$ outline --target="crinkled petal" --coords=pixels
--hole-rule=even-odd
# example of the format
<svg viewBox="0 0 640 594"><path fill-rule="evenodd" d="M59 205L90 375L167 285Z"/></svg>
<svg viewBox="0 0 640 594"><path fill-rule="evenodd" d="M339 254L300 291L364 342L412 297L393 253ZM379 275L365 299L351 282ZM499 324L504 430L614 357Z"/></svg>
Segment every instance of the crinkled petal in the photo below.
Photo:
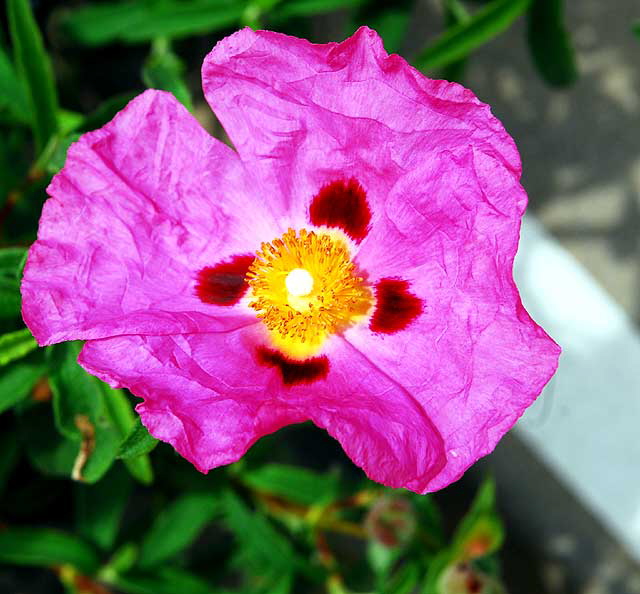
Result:
<svg viewBox="0 0 640 594"><path fill-rule="evenodd" d="M361 352L413 395L444 439L447 463L427 487L430 492L455 481L472 463L489 452L539 394L557 367L559 348L523 309L512 275L513 260L517 249L521 215L527 199L516 177L495 158L470 148L456 153L446 151L429 160L398 182L387 199L383 217L367 238L358 255L361 266L372 272L372 282L389 275L409 281L412 292L423 301L423 313L409 327L393 334L374 333L364 324L346 331L346 338Z"/></svg>
<svg viewBox="0 0 640 594"><path fill-rule="evenodd" d="M236 331L205 334L162 336L123 336L86 342L78 361L85 369L115 387L124 387L145 400L136 407L143 423L155 437L172 444L181 455L190 461L202 472L238 460L258 438L288 424L306 420L294 406L280 400L277 392L269 389L270 374L258 366L253 355L254 329L247 327Z"/></svg>
<svg viewBox="0 0 640 594"><path fill-rule="evenodd" d="M323 185L336 179L353 176L365 187L375 208L399 177L420 163L428 153L472 145L492 154L511 170L520 172L520 162L514 143L491 113L471 92L454 83L427 79L397 55L387 55L377 34L364 26L352 37L341 43L318 45L277 33L244 29L218 43L203 63L203 84L207 99L224 126L242 158L272 190L270 199L300 227L305 223L309 201Z"/></svg>
<svg viewBox="0 0 640 594"><path fill-rule="evenodd" d="M87 370L116 387L126 387L145 400L137 408L144 423L153 435L172 444L180 453L202 471L237 460L256 439L287 424L311 419L339 440L351 458L373 479L395 487L405 486L421 492L444 463L442 439L420 406L408 392L348 344L337 340L329 355L330 367L327 378L310 383L284 387L277 369L260 364L255 352L262 338L259 327L248 327L234 332L177 336L124 336L88 342L81 353L80 362Z"/></svg>
<svg viewBox="0 0 640 594"><path fill-rule="evenodd" d="M417 492L425 492L432 479L439 474L446 461L442 438L437 428L414 395L368 357L368 353L356 349L348 342L341 340L330 355L332 368L325 384L315 384L310 388L314 398L307 408L309 417L319 426L324 428L339 441L347 454L371 479L392 487L404 487Z"/></svg>
<svg viewBox="0 0 640 594"><path fill-rule="evenodd" d="M196 273L203 267L213 265L227 256L254 251L262 240L269 240L279 233L273 215L252 192L251 178L231 149L211 137L171 94L150 90L137 97L105 127L85 135L69 149L65 166L48 187L51 198L45 203L37 240L30 251L22 286L24 319L41 345L71 339L92 339L128 333L156 334L226 330L247 323L248 309L218 307L200 302L194 291Z"/></svg>

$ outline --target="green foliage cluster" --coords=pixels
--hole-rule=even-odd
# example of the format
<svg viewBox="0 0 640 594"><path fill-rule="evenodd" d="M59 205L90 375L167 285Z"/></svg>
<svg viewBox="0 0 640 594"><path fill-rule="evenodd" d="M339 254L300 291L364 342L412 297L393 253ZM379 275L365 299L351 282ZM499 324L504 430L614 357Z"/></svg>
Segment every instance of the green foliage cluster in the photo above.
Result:
<svg viewBox="0 0 640 594"><path fill-rule="evenodd" d="M415 9L413 0L118 0L64 3L52 9L41 6L35 15L28 0L6 0L6 28L0 30L0 414L0 572L25 566L46 568L67 593L196 594L231 592L284 594L291 592L425 594L502 593L496 556L504 537L491 482L484 483L466 516L448 538L433 498L385 489L361 478L337 452L333 454L333 471L310 470L311 459L300 456L291 437L298 429L261 441L242 462L204 476L148 434L133 411L134 397L85 373L76 363L81 344L70 343L39 349L21 320L19 285L28 247L34 239L47 184L64 163L66 150L83 132L102 126L144 86L168 90L196 114L203 101L194 94L201 56L218 39L239 26L264 27L309 37L328 14L345 28L345 36L363 22L379 30L389 51L401 50ZM428 39L412 59L417 68L452 79L460 79L473 52L525 15L532 58L543 80L556 87L570 84L578 75L565 25L561 0L442 0L443 32L435 39ZM113 52L113 61L121 65L126 84L83 84L99 51Z"/></svg>

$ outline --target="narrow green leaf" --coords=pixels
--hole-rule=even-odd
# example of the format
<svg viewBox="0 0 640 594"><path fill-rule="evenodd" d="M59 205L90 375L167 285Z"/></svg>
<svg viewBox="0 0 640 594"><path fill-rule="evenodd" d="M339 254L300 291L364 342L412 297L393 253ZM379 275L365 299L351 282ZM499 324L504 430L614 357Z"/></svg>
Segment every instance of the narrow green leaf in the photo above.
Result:
<svg viewBox="0 0 640 594"><path fill-rule="evenodd" d="M75 460L78 454L79 446L78 442L67 439L58 433L55 428L52 409L49 403L28 407L24 410L16 409L19 413L17 417L20 440L23 444L30 462L38 471L46 476L59 476L70 477Z"/></svg>
<svg viewBox="0 0 640 594"><path fill-rule="evenodd" d="M638 21L632 26L632 30L639 39L640 37L640 21Z"/></svg>
<svg viewBox="0 0 640 594"><path fill-rule="evenodd" d="M240 498L230 491L224 493L223 501L224 519L227 526L234 534L237 546L237 551L233 561L235 565L242 568L252 574L261 576L267 582L275 583L285 575L291 573L299 563L298 558L293 549L290 541L278 532L265 516L250 511Z"/></svg>
<svg viewBox="0 0 640 594"><path fill-rule="evenodd" d="M131 404L123 391L113 389L101 382L101 387L103 391L105 404L120 437L120 446L116 457L122 458L125 465L134 478L145 485L151 484L153 480L153 471L148 453L157 445L158 441L148 434L145 427L144 432L149 436L146 440L138 431L137 453L127 457L121 455L122 448L136 430L141 423L134 413ZM151 444L147 443L152 440Z"/></svg>
<svg viewBox="0 0 640 594"><path fill-rule="evenodd" d="M452 28L443 33L436 41L421 52L414 61L414 65L419 69L426 70L442 67L466 56L473 50L495 37L507 28L512 22L526 11L530 4L531 0L493 0L482 9L473 15L469 21Z"/></svg>
<svg viewBox="0 0 640 594"><path fill-rule="evenodd" d="M218 504L217 497L209 493L190 493L181 497L162 510L143 541L140 549L139 564L140 568L148 568L163 562L177 554L187 547L195 540L207 523L211 521L216 511Z"/></svg>
<svg viewBox="0 0 640 594"><path fill-rule="evenodd" d="M388 581L383 591L389 594L413 594L416 590L416 586L423 572L422 568L416 562L405 562Z"/></svg>
<svg viewBox="0 0 640 594"><path fill-rule="evenodd" d="M445 11L445 20L447 21L447 25L455 25L468 22L470 20L471 16L466 8L460 0L443 0Z"/></svg>
<svg viewBox="0 0 640 594"><path fill-rule="evenodd" d="M80 128L83 124L85 119L84 115L80 113L64 109L60 109L58 113L59 131L63 137L68 135Z"/></svg>
<svg viewBox="0 0 640 594"><path fill-rule="evenodd" d="M4 369L0 373L0 413L11 408L28 396L36 383L45 373L46 367L43 365L28 363L20 363Z"/></svg>
<svg viewBox="0 0 640 594"><path fill-rule="evenodd" d="M333 474L320 474L304 468L280 464L268 464L253 470L244 470L241 475L243 482L252 488L299 503L309 505L327 503L337 499L340 494L340 486L338 477Z"/></svg>
<svg viewBox="0 0 640 594"><path fill-rule="evenodd" d="M65 343L51 348L48 352L51 371L50 382L53 394L53 407L56 426L62 435L79 442L80 450L78 456L75 477L87 482L95 482L102 477L114 461L120 441L120 435L105 405L101 383L98 379L86 373L76 362L81 347L80 343ZM84 447L85 459L82 459Z"/></svg>
<svg viewBox="0 0 640 594"><path fill-rule="evenodd" d="M185 68L183 63L177 55L173 52L169 43L166 39L154 39L151 52L144 64L142 74L143 81L147 87L171 92L186 108L192 111L193 106L190 92L183 78Z"/></svg>
<svg viewBox="0 0 640 594"><path fill-rule="evenodd" d="M0 276L0 319L10 319L20 317L21 307L20 282L15 278L9 278Z"/></svg>
<svg viewBox="0 0 640 594"><path fill-rule="evenodd" d="M273 10L272 18L280 20L287 19L294 17L308 17L320 14L324 14L342 9L353 8L364 4L365 0L288 0Z"/></svg>
<svg viewBox="0 0 640 594"><path fill-rule="evenodd" d="M453 560L449 549L444 549L429 561L425 578L420 590L420 594L443 594L438 584L444 572Z"/></svg>
<svg viewBox="0 0 640 594"><path fill-rule="evenodd" d="M486 479L480 487L469 510L458 526L453 539L452 549L456 560L469 560L485 556L499 549L504 539L504 529L495 507L495 483L490 479Z"/></svg>
<svg viewBox="0 0 640 594"><path fill-rule="evenodd" d="M17 75L9 57L2 47L0 47L0 87L2 91L0 94L0 110L6 109L14 121L23 124L30 124L31 120L31 116L29 104L23 82Z"/></svg>
<svg viewBox="0 0 640 594"><path fill-rule="evenodd" d="M61 16L63 28L69 36L78 42L88 45L100 45L117 41L128 43L136 43L153 40L158 37L176 38L207 33L235 26L239 23L245 8L245 2L234 0L166 0L162 2L149 2L142 0L136 0L125 2L109 2L85 5L73 11Z"/></svg>
<svg viewBox="0 0 640 594"><path fill-rule="evenodd" d="M38 347L37 343L27 328L20 330L4 334L0 336L0 366L5 365L12 361L23 357Z"/></svg>
<svg viewBox="0 0 640 594"><path fill-rule="evenodd" d="M459 0L444 0L445 21L447 29L466 24L470 21L471 15ZM446 80L459 82L462 80L468 61L468 57L464 57L451 63L444 67L438 77Z"/></svg>
<svg viewBox="0 0 640 594"><path fill-rule="evenodd" d="M528 24L527 35L530 49L534 62L540 74L546 82L554 86L561 87L568 86L577 79L578 72L572 45L564 24L563 5L562 0L534 0L528 12Z"/></svg>
<svg viewBox="0 0 640 594"><path fill-rule="evenodd" d="M0 277L7 277L19 280L21 264L27 252L27 249L22 247L8 247L0 249Z"/></svg>
<svg viewBox="0 0 640 594"><path fill-rule="evenodd" d="M106 551L113 547L132 488L131 479L121 466L115 466L95 485L76 484L76 503L75 507L76 517L76 530L79 535Z"/></svg>
<svg viewBox="0 0 640 594"><path fill-rule="evenodd" d="M206 581L194 574L178 568L169 566L154 569L153 573L133 572L123 575L116 576L114 580L110 583L126 594L176 594L180 593L189 594L224 594L221 590L212 588Z"/></svg>
<svg viewBox="0 0 640 594"><path fill-rule="evenodd" d="M54 565L69 564L87 574L93 573L98 568L98 560L95 553L91 547L76 537L59 531L47 528L24 528L10 527L0 531L0 561L22 565L49 566Z"/></svg>
<svg viewBox="0 0 640 594"><path fill-rule="evenodd" d="M65 163L68 150L71 145L79 139L80 135L79 133L72 133L65 136L56 136L53 146L50 153L47 157L45 167L47 173L53 175L62 169Z"/></svg>
<svg viewBox="0 0 640 594"><path fill-rule="evenodd" d="M152 451L158 445L158 440L151 435L138 418L131 429L127 437L120 447L118 454L118 458L125 460L132 459Z"/></svg>
<svg viewBox="0 0 640 594"><path fill-rule="evenodd" d="M45 51L41 34L36 23L28 0L7 0L7 4L9 27L18 72L25 84L32 115L32 125L36 143L36 149L39 153L58 129L57 115L58 107L54 78L49 57Z"/></svg>

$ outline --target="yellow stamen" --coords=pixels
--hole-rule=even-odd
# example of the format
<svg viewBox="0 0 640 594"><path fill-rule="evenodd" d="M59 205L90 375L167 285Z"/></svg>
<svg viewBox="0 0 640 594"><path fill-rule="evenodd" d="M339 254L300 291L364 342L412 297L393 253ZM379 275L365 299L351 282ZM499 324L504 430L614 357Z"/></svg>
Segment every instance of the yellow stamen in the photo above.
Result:
<svg viewBox="0 0 640 594"><path fill-rule="evenodd" d="M367 314L373 302L373 296L351 259L347 240L337 231L307 231L303 229L298 233L290 228L282 237L263 244L248 272L247 278L253 297L250 305L269 330L274 345L289 357L303 359L317 353L328 336L344 330L350 325Z"/></svg>

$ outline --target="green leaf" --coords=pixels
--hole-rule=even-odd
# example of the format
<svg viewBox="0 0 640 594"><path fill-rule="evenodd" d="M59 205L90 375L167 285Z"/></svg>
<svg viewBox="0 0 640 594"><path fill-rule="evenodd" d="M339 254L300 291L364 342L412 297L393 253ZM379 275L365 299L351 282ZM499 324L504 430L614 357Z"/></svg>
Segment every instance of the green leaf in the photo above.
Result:
<svg viewBox="0 0 640 594"><path fill-rule="evenodd" d="M42 566L69 564L83 572L89 574L93 573L98 567L98 560L95 553L91 547L76 537L59 531L47 528L25 528L9 527L0 531L0 561L19 565Z"/></svg>
<svg viewBox="0 0 640 594"><path fill-rule="evenodd" d="M58 118L60 133L63 137L68 135L78 129L84 124L85 116L77 112L64 109L60 109L58 113Z"/></svg>
<svg viewBox="0 0 640 594"><path fill-rule="evenodd" d="M453 555L456 560L469 560L485 556L499 549L504 539L504 529L495 507L495 483L487 478L480 487L470 509L460 523L454 535L452 547Z"/></svg>
<svg viewBox="0 0 640 594"><path fill-rule="evenodd" d="M364 4L364 0L290 0L286 2L283 2L273 10L273 14L269 16L273 20L282 20L294 17L308 17L320 14L324 14L338 10L356 7Z"/></svg>
<svg viewBox="0 0 640 594"><path fill-rule="evenodd" d="M185 69L183 62L172 50L170 45L166 39L155 39L152 45L152 50L143 67L142 76L144 82L147 87L171 92L188 110L193 111L191 95L184 81L183 76Z"/></svg>
<svg viewBox="0 0 640 594"><path fill-rule="evenodd" d="M172 557L187 547L195 540L202 530L211 520L216 512L218 504L218 498L210 493L196 493L184 495L162 510L144 539L140 548L139 567L146 568L157 565Z"/></svg>
<svg viewBox="0 0 640 594"><path fill-rule="evenodd" d="M6 277L15 279L19 279L20 275L21 265L27 253L27 249L22 247L9 247L0 249L0 277Z"/></svg>
<svg viewBox="0 0 640 594"><path fill-rule="evenodd" d="M577 79L578 72L572 45L564 24L563 5L562 0L534 0L528 12L528 42L534 62L539 72L545 81L554 86L561 87L568 86Z"/></svg>
<svg viewBox="0 0 640 594"><path fill-rule="evenodd" d="M0 110L6 109L14 121L23 124L30 124L31 120L31 116L29 104L23 82L17 75L7 53L0 46L0 88L2 88L2 93L0 93Z"/></svg>
<svg viewBox="0 0 640 594"><path fill-rule="evenodd" d="M412 594L415 590L423 571L421 567L416 562L405 562L388 581L383 591L388 594Z"/></svg>
<svg viewBox="0 0 640 594"><path fill-rule="evenodd" d="M447 29L466 24L470 21L471 16L462 3L458 0L444 0L445 21ZM459 82L462 80L466 66L468 61L468 57L464 57L449 64L445 67L439 75L442 79Z"/></svg>
<svg viewBox="0 0 640 594"><path fill-rule="evenodd" d="M118 576L110 583L119 590L127 594L215 594L222 591L212 588L208 583L198 576L178 568L161 566L152 572L154 573L134 572Z"/></svg>
<svg viewBox="0 0 640 594"><path fill-rule="evenodd" d="M53 175L62 169L65 163L68 150L71 145L79 139L81 135L78 133L72 133L65 136L55 136L55 142L47 159L45 167L47 173Z"/></svg>
<svg viewBox="0 0 640 594"><path fill-rule="evenodd" d="M406 34L411 17L411 11L408 9L399 9L391 6L386 10L379 14L375 20L369 22L370 26L378 32L383 40L385 48L388 53L396 53L400 51L402 45L406 38Z"/></svg>
<svg viewBox="0 0 640 594"><path fill-rule="evenodd" d="M29 459L33 466L41 473L47 476L70 476L78 451L78 443L65 438L55 430L52 408L48 403L34 406L20 412L18 416L18 424L19 434Z"/></svg>
<svg viewBox="0 0 640 594"><path fill-rule="evenodd" d="M28 363L20 363L3 370L0 374L0 413L11 408L30 394L37 381L44 375L46 369L45 365Z"/></svg>
<svg viewBox="0 0 640 594"><path fill-rule="evenodd" d="M121 455L122 447L129 439L140 423L139 418L134 413L131 405L123 390L112 389L100 381L100 386L103 391L104 399L107 409L120 437L120 444L117 454L117 458L122 458L125 465L133 477L140 482L147 485L153 481L153 472L150 460L146 454L152 450L158 442L155 438L150 437L154 443L149 447L148 443L141 443L143 440L138 432L137 452L127 457Z"/></svg>
<svg viewBox="0 0 640 594"><path fill-rule="evenodd" d="M638 21L632 26L632 30L639 39L640 37L640 21Z"/></svg>
<svg viewBox="0 0 640 594"><path fill-rule="evenodd" d="M438 586L441 577L450 564L452 559L451 551L446 549L441 551L433 558L429 562L427 569L426 576L419 594L443 594L440 590Z"/></svg>
<svg viewBox="0 0 640 594"><path fill-rule="evenodd" d="M18 279L4 277L0 276L0 319L12 319L20 316L21 308L21 304L20 283Z"/></svg>
<svg viewBox="0 0 640 594"><path fill-rule="evenodd" d="M127 437L120 447L117 457L124 460L132 459L150 452L157 446L158 440L151 435L138 418L133 425Z"/></svg>
<svg viewBox="0 0 640 594"><path fill-rule="evenodd" d="M23 357L38 347L37 343L27 328L24 329L0 335L0 366L5 365L12 361Z"/></svg>
<svg viewBox="0 0 640 594"><path fill-rule="evenodd" d="M432 44L422 51L414 61L414 65L421 70L427 70L442 67L466 56L473 50L495 37L509 26L513 21L527 10L531 0L493 0L482 9L473 15L469 21L449 29Z"/></svg>
<svg viewBox="0 0 640 594"><path fill-rule="evenodd" d="M49 57L45 51L41 34L34 19L28 0L7 0L7 4L9 28L18 72L25 84L32 115L32 126L35 138L37 153L43 150L48 141L56 132L58 128L57 116L58 106L54 79Z"/></svg>
<svg viewBox="0 0 640 594"><path fill-rule="evenodd" d="M445 533L441 513L432 496L428 495L421 495L410 493L405 494L412 503L417 515L417 526L418 530L421 534L420 539L427 544L434 550L439 550L444 546L445 540Z"/></svg>
<svg viewBox="0 0 640 594"><path fill-rule="evenodd" d="M75 508L77 533L102 549L108 551L113 547L128 500L132 490L131 480L122 467L118 466L112 468L96 485L76 485L76 504Z"/></svg>
<svg viewBox="0 0 640 594"><path fill-rule="evenodd" d="M269 583L275 583L285 575L290 573L299 565L299 561L292 547L291 542L278 532L270 522L261 514L250 511L238 496L230 491L226 491L223 498L224 521L227 526L234 534L237 546L237 550L234 560L234 565L243 569L253 575L259 576Z"/></svg>
<svg viewBox="0 0 640 594"><path fill-rule="evenodd" d="M143 0L120 2L106 2L98 4L88 4L61 16L62 26L69 36L79 43L96 46L117 41L128 43L138 43L152 40L158 37L176 38L207 33L235 26L239 23L245 8L245 2L234 0L166 0L162 2L150 2Z"/></svg>
<svg viewBox="0 0 640 594"><path fill-rule="evenodd" d="M53 406L56 425L61 434L72 440L80 442L80 450L76 461L75 478L94 483L102 477L114 461L121 438L118 430L110 416L104 400L101 382L96 378L86 373L76 362L81 347L80 343L65 343L51 348L48 352L51 370L50 381L53 394Z"/></svg>
<svg viewBox="0 0 640 594"><path fill-rule="evenodd" d="M338 477L334 474L320 474L304 468L281 464L268 464L253 470L246 470L241 473L242 481L253 489L281 497L288 500L307 505L328 503L338 498L340 494L340 486Z"/></svg>

